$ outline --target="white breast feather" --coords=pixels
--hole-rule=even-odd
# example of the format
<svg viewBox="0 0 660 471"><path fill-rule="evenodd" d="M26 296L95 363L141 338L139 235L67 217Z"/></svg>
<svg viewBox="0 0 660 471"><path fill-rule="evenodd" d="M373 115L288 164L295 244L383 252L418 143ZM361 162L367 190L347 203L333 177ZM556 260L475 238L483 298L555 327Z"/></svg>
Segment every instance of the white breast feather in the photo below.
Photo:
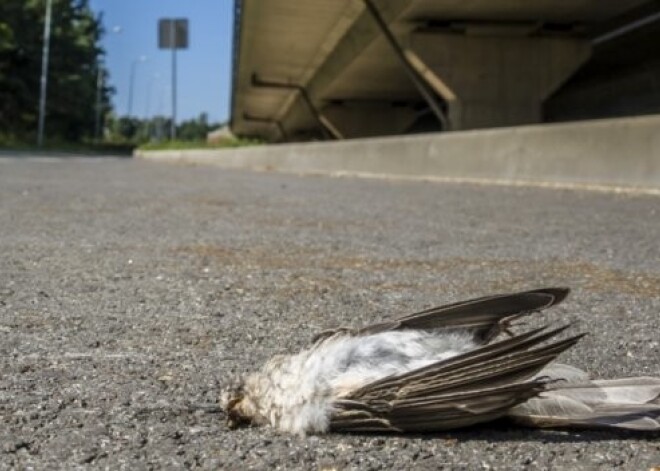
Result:
<svg viewBox="0 0 660 471"><path fill-rule="evenodd" d="M408 330L386 332L364 337L353 337L342 335L331 337L309 349L292 356L275 358L266 364L261 371L250 376L246 381L246 392L255 402L260 415L273 426L287 432L301 434L312 432L318 433L327 432L333 401L364 385L383 378L408 372L476 348L471 334L464 332L452 333ZM261 398L258 402L253 398Z"/></svg>

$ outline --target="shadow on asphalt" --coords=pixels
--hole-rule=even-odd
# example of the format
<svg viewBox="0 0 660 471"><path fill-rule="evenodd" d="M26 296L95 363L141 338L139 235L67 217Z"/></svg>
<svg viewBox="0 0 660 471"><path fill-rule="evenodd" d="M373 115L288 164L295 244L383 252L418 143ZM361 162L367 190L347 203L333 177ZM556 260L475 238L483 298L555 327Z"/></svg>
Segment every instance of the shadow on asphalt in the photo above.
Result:
<svg viewBox="0 0 660 471"><path fill-rule="evenodd" d="M631 430L607 430L545 429L533 429L522 427L517 427L506 421L499 421L488 424L488 427L473 427L452 431L435 433L406 434L401 437L425 440L435 440L439 439L458 442L528 442L551 443L586 443L590 442L638 440L653 442L660 439L660 433L638 432ZM352 433L353 436L373 437L386 436L394 436L398 434L366 433Z"/></svg>

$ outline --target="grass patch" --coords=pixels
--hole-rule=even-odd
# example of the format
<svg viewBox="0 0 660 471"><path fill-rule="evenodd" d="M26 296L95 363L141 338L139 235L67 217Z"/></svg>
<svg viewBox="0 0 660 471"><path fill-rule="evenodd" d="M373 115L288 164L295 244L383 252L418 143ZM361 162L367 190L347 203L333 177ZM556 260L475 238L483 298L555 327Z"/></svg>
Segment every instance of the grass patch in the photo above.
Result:
<svg viewBox="0 0 660 471"><path fill-rule="evenodd" d="M167 141L146 143L139 146L138 149L146 151L155 150L183 150L206 149L214 149L233 148L260 145L264 143L262 141L255 139L236 138L234 139L226 139L216 143L209 143L205 141Z"/></svg>
<svg viewBox="0 0 660 471"><path fill-rule="evenodd" d="M171 141L153 142L140 144L128 142L70 142L50 140L45 142L43 146L39 147L33 142L0 134L0 151L4 151L34 154L46 153L59 153L89 155L132 155L135 148L142 150L181 150L234 148L248 146L261 145L264 141L242 138L226 139L212 144L202 140L198 141Z"/></svg>

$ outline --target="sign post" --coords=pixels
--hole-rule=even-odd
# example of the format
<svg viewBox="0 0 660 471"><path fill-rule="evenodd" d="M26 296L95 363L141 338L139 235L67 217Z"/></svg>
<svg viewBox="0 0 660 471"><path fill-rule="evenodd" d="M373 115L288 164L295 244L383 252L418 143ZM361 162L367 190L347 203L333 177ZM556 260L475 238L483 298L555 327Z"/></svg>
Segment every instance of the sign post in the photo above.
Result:
<svg viewBox="0 0 660 471"><path fill-rule="evenodd" d="M159 49L171 49L172 53L172 113L170 133L171 140L175 140L176 136L177 97L177 49L188 49L188 19L161 19L159 22Z"/></svg>

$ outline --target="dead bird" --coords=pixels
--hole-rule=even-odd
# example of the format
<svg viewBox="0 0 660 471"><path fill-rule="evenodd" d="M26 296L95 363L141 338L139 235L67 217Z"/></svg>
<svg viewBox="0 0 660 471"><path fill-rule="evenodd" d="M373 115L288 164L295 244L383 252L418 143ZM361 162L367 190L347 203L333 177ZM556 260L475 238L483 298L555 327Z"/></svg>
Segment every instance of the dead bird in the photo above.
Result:
<svg viewBox="0 0 660 471"><path fill-rule="evenodd" d="M485 297L429 309L395 320L355 329L342 328L317 335L310 348L293 355L276 355L262 369L247 376L221 394L221 404L232 428L244 425L269 425L281 431L300 435L333 432L435 432L474 425L506 417L524 425L536 427L564 427L613 428L649 431L660 431L660 378L647 377L607 380L591 380L585 372L571 366L554 363L557 356L575 344L584 334L556 339L568 326L554 328L544 327L517 334L510 332L520 318L556 305L570 293L567 288L547 288L537 290ZM508 333L508 338L498 339L501 333Z"/></svg>

